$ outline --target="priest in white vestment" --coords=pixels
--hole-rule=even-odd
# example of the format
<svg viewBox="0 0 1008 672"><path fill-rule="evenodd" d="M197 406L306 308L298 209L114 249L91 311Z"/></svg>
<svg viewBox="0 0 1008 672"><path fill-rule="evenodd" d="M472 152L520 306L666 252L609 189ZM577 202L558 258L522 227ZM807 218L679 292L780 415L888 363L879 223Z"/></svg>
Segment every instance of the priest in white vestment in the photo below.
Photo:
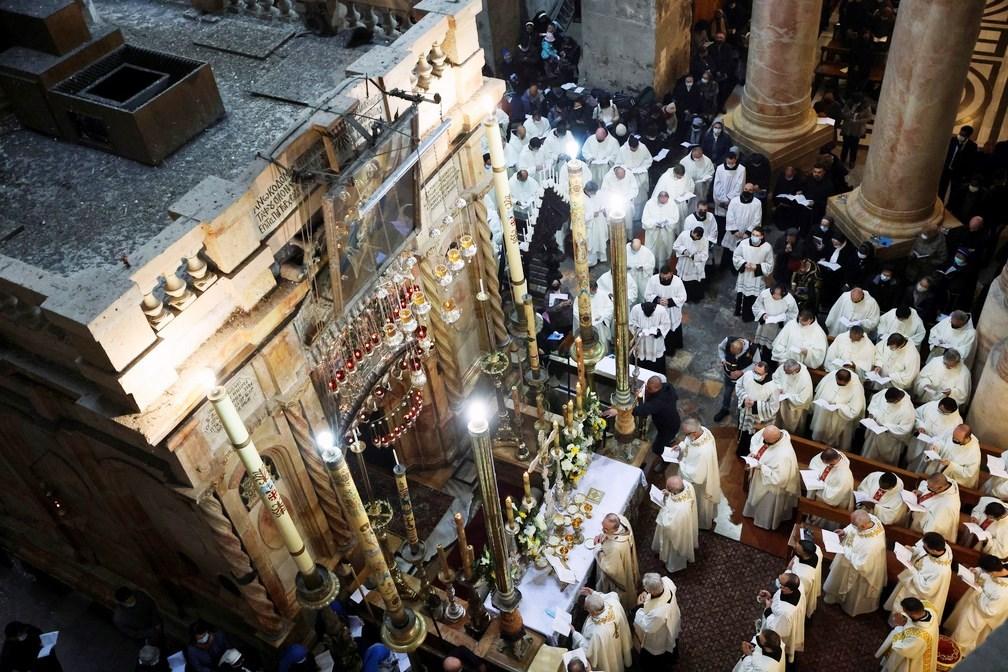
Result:
<svg viewBox="0 0 1008 672"><path fill-rule="evenodd" d="M634 201L633 218L636 221L641 219L642 211L650 193L649 170L653 162L653 158L648 148L635 136L631 135L627 141L619 150L617 154L616 163L624 166L630 173L632 178L637 182L638 188L637 195Z"/></svg>
<svg viewBox="0 0 1008 672"><path fill-rule="evenodd" d="M907 306L901 306L890 310L881 316L877 328L878 340L883 340L893 333L899 333L906 337L913 343L915 348L919 348L924 339L926 332L923 322L914 308Z"/></svg>
<svg viewBox="0 0 1008 672"><path fill-rule="evenodd" d="M655 256L659 266L665 266L672 254L672 250L680 225L678 208L670 198L667 192L662 191L654 194L650 200L644 206L641 221L648 246Z"/></svg>
<svg viewBox="0 0 1008 672"><path fill-rule="evenodd" d="M646 300L642 303L635 305L630 309L628 324L630 332L636 339L633 355L635 355L641 367L662 375L666 375L665 352L665 338L671 329L667 311L656 302Z"/></svg>
<svg viewBox="0 0 1008 672"><path fill-rule="evenodd" d="M806 618L811 618L817 608L822 589L822 576L823 556L822 551L815 543L811 535L807 537L801 534L803 529L800 525L795 525L789 544L795 554L788 565L788 570L800 577L802 594L805 599L806 613Z"/></svg>
<svg viewBox="0 0 1008 672"><path fill-rule="evenodd" d="M584 185L584 204L589 266L593 266L600 262L606 263L608 258L609 230L605 207L602 197L599 193L599 187L595 182L590 181Z"/></svg>
<svg viewBox="0 0 1008 672"><path fill-rule="evenodd" d="M672 357L683 345L683 334L682 330L683 314L683 307L688 299L684 283L676 274L673 265L667 264L660 268L659 273L652 276L646 284L644 297L646 301L657 301L660 310L664 310L668 313L670 327L665 337L665 355Z"/></svg>
<svg viewBox="0 0 1008 672"><path fill-rule="evenodd" d="M664 563L668 571L672 573L685 569L688 564L694 561L695 551L699 544L696 492L691 483L687 482L678 474L666 478L666 488L662 491L663 502L657 516L652 549Z"/></svg>
<svg viewBox="0 0 1008 672"><path fill-rule="evenodd" d="M914 438L909 442L906 460L910 471L925 472L927 468L927 461L924 455L925 450L933 449L933 443L950 433L963 421L956 401L948 396L938 400L921 405L916 410L916 419L914 431Z"/></svg>
<svg viewBox="0 0 1008 672"><path fill-rule="evenodd" d="M881 593L886 584L886 543L883 525L876 517L861 510L856 510L851 515L851 523L839 533L844 551L833 559L828 575L823 585L823 599L828 604L840 604L847 615L856 616L878 610Z"/></svg>
<svg viewBox="0 0 1008 672"><path fill-rule="evenodd" d="M614 592L604 593L594 591L587 587L582 589L581 594L585 596L585 609L588 615L580 633L575 632L572 639L575 647L585 649L588 660L593 670L608 672L622 672L632 665L633 648L632 635L619 594Z"/></svg>
<svg viewBox="0 0 1008 672"><path fill-rule="evenodd" d="M639 296L636 278L628 271L626 284L628 305L632 307L636 303L643 298L642 292ZM598 285L600 290L608 293L615 303L616 298L614 293L611 270L608 270L598 277Z"/></svg>
<svg viewBox="0 0 1008 672"><path fill-rule="evenodd" d="M716 217L725 217L730 201L740 195L746 183L746 167L739 165L738 156L733 152L729 152L722 164L716 167L713 179L713 197L715 208L714 213Z"/></svg>
<svg viewBox="0 0 1008 672"><path fill-rule="evenodd" d="M981 496L977 504L971 512L971 519L982 531L984 535L975 534L971 531L965 528L960 541L961 545L971 546L977 550L1002 558L1008 557L1008 512L1003 501L989 496Z"/></svg>
<svg viewBox="0 0 1008 672"><path fill-rule="evenodd" d="M852 368L857 372L862 382L867 371L871 370L875 355L875 346L870 339L866 336L862 327L856 325L835 337L826 352L824 367L829 373L845 367Z"/></svg>
<svg viewBox="0 0 1008 672"><path fill-rule="evenodd" d="M733 253L733 265L738 272L736 280L736 294L735 315L741 315L744 322L750 322L755 319L753 307L757 298L767 287L767 278L772 278L774 262L774 253L771 245L765 241L762 228L757 226L749 230L749 239L738 244Z"/></svg>
<svg viewBox="0 0 1008 672"><path fill-rule="evenodd" d="M603 180L600 193L609 213L621 211L625 214L624 222L627 238L631 237L633 230L634 216L634 203L638 194L638 185L636 180L632 177L624 166L617 164L607 172Z"/></svg>
<svg viewBox="0 0 1008 672"><path fill-rule="evenodd" d="M555 128L546 135L543 148L546 152L551 166L555 167L559 161L566 161L577 157L580 147L564 120L560 120Z"/></svg>
<svg viewBox="0 0 1008 672"><path fill-rule="evenodd" d="M1008 619L1008 569L1001 560L994 556L985 554L979 559L979 567L971 569L979 589L969 589L959 600L945 624L964 657L968 655L987 639L990 633Z"/></svg>
<svg viewBox="0 0 1008 672"><path fill-rule="evenodd" d="M785 324L796 319L799 312L797 302L785 284L777 284L772 287L761 289L752 305L752 314L757 324L754 340L760 347L762 358L766 361L771 359L773 342Z"/></svg>
<svg viewBox="0 0 1008 672"><path fill-rule="evenodd" d="M920 370L920 354L903 335L894 333L889 335L885 341L880 341L875 349L875 355L872 369L878 375L890 379L889 384L904 390L912 390L914 382Z"/></svg>
<svg viewBox="0 0 1008 672"><path fill-rule="evenodd" d="M549 177L551 167L549 158L546 152L542 147L543 142L542 138L532 137L524 148L519 156L516 166L516 170L526 170L535 180L545 182Z"/></svg>
<svg viewBox="0 0 1008 672"><path fill-rule="evenodd" d="M600 290L596 280L590 280L589 285L590 292L592 325L595 329L598 340L602 345L603 353L608 353L611 336L611 328L614 312L613 301L607 292ZM579 324L579 304L576 299L573 303L573 321L575 325Z"/></svg>
<svg viewBox="0 0 1008 672"><path fill-rule="evenodd" d="M774 373L773 378L780 391L780 406L778 412L778 426L792 434L799 434L803 432L806 420L813 401L813 385L807 368L795 359L788 358Z"/></svg>
<svg viewBox="0 0 1008 672"><path fill-rule="evenodd" d="M534 179L526 168L521 168L509 179L509 187L512 198L515 216L526 221L534 221L543 190L539 183Z"/></svg>
<svg viewBox="0 0 1008 672"><path fill-rule="evenodd" d="M751 641L741 642L742 657L736 664L731 672L785 672L785 656L782 649L779 635L772 630L764 629Z"/></svg>
<svg viewBox="0 0 1008 672"><path fill-rule="evenodd" d="M804 632L805 606L800 588L801 584L800 578L794 573L786 572L776 577L780 588L772 595L768 590L760 590L756 600L764 606L762 628L770 629L778 634L788 661L793 662L795 653L804 650Z"/></svg>
<svg viewBox="0 0 1008 672"><path fill-rule="evenodd" d="M849 450L855 430L864 413L865 407L865 396L860 379L846 368L825 375L817 386L814 397L811 430L813 440L835 446L843 450Z"/></svg>
<svg viewBox="0 0 1008 672"><path fill-rule="evenodd" d="M690 230L685 230L680 233L673 243L673 249L676 259L676 268L678 276L682 279L687 293L688 302L698 302L702 300L704 294L703 285L706 275L706 264L709 252L704 229L698 226Z"/></svg>
<svg viewBox="0 0 1008 672"><path fill-rule="evenodd" d="M808 470L813 471L818 481L822 483L823 488L809 491L809 497L829 505L849 510L852 508L852 500L854 485L854 479L851 470L849 458L841 452L833 448L827 448L812 458L809 462Z"/></svg>
<svg viewBox="0 0 1008 672"><path fill-rule="evenodd" d="M723 254L733 255L735 248L749 238L751 231L761 226L762 216L762 203L754 197L755 186L748 182L740 195L731 200L725 219L725 232L720 242L724 250Z"/></svg>
<svg viewBox="0 0 1008 672"><path fill-rule="evenodd" d="M627 517L610 512L603 520L601 533L595 537L595 556L598 572L596 590L605 593L615 590L625 610L631 609L636 602L637 594L636 589L640 578L634 534Z"/></svg>
<svg viewBox="0 0 1008 672"><path fill-rule="evenodd" d="M885 430L878 433L866 426L862 451L862 455L867 458L884 462L897 467L900 463L903 452L911 438L916 419L916 414L909 395L900 388L891 387L874 395L868 406L868 417Z"/></svg>
<svg viewBox="0 0 1008 672"><path fill-rule="evenodd" d="M885 525L891 525L905 526L908 510L902 496L904 487L901 479L891 472L875 471L863 478L858 485L857 492L860 496L857 506L873 514Z"/></svg>
<svg viewBox="0 0 1008 672"><path fill-rule="evenodd" d="M633 623L634 630L641 649L641 665L646 667L650 663L659 663L666 654L674 653L681 626L681 616L676 596L676 587L673 581L656 573L647 573L642 577L643 591L638 598L639 609L635 613Z"/></svg>
<svg viewBox="0 0 1008 672"><path fill-rule="evenodd" d="M740 457L745 455L748 449L751 436L754 432L773 422L779 409L780 393L769 372L769 365L765 362L757 362L746 372L735 383L735 393L737 397L739 414L738 419L740 432L736 452Z"/></svg>
<svg viewBox="0 0 1008 672"><path fill-rule="evenodd" d="M940 459L928 463L928 472L933 473L939 471L962 486L969 488L976 488L978 484L980 468L982 458L979 442L976 436L972 434L970 426L965 424L960 424L949 434L945 435L932 445L932 449L937 453Z"/></svg>
<svg viewBox="0 0 1008 672"><path fill-rule="evenodd" d="M685 166L677 164L664 172L655 185L654 192L666 191L672 201L679 208L679 220L684 222L693 210L692 204L695 200L694 185L693 180L687 176Z"/></svg>
<svg viewBox="0 0 1008 672"><path fill-rule="evenodd" d="M911 529L920 532L936 532L946 539L955 539L960 519L959 515L961 506L958 485L955 481L951 481L942 474L936 474L920 482L917 489L914 493L917 505L925 509L924 512L911 512Z"/></svg>
<svg viewBox="0 0 1008 672"><path fill-rule="evenodd" d="M967 367L972 367L976 346L976 332L968 313L956 310L952 312L948 317L938 322L930 331L928 361L943 354L947 349L955 349L960 355Z"/></svg>
<svg viewBox="0 0 1008 672"><path fill-rule="evenodd" d="M888 611L894 611L905 597L915 597L923 601L928 601L934 605L938 615L942 614L947 597L952 574L952 551L941 534L930 532L925 534L911 549L910 567L905 568L898 576L898 583L885 603L884 608Z"/></svg>
<svg viewBox="0 0 1008 672"><path fill-rule="evenodd" d="M523 126L517 126L511 135L505 147L505 158L507 167L513 172L516 168L519 159L528 142L527 130Z"/></svg>
<svg viewBox="0 0 1008 672"><path fill-rule="evenodd" d="M539 138L545 140L550 130L550 123L548 119L542 116L540 107L533 108L532 115L527 115L523 125L530 138Z"/></svg>
<svg viewBox="0 0 1008 672"><path fill-rule="evenodd" d="M936 666L939 629L941 614L934 606L911 597L904 600L900 605L900 610L892 614L889 621L892 629L874 656L881 659L881 668L883 672L933 672Z"/></svg>
<svg viewBox="0 0 1008 672"><path fill-rule="evenodd" d="M633 277L637 290L637 296L644 300L647 284L656 270L656 260L652 251L645 246L639 238L635 238L627 244L627 265L628 273Z"/></svg>
<svg viewBox="0 0 1008 672"><path fill-rule="evenodd" d="M803 310L795 321L787 322L781 332L774 340L772 350L773 361L780 363L788 359L794 359L811 369L822 368L828 346L826 334L811 311Z"/></svg>
<svg viewBox="0 0 1008 672"><path fill-rule="evenodd" d="M960 354L954 349L947 349L941 357L937 357L928 362L920 371L914 384L914 394L920 404L937 400L943 397L951 397L960 405L968 404L972 390L972 377L970 369L962 363Z"/></svg>
<svg viewBox="0 0 1008 672"><path fill-rule="evenodd" d="M600 127L590 136L584 142L581 149L581 157L588 164L591 174L591 179L601 186L603 179L617 160L619 149L619 142L607 132L605 128ZM627 216L630 217L631 211L627 209Z"/></svg>
<svg viewBox="0 0 1008 672"><path fill-rule="evenodd" d="M772 530L791 517L800 496L800 478L797 458L788 433L771 424L756 432L751 439L749 455L758 465L749 467L752 478L743 513L747 517L753 517L755 526Z"/></svg>
<svg viewBox="0 0 1008 672"><path fill-rule="evenodd" d="M866 291L859 287L855 287L840 296L831 308L826 319L826 327L829 335L834 337L847 330L852 326L858 324L869 334L875 331L880 318L880 311L877 301Z"/></svg>
<svg viewBox="0 0 1008 672"><path fill-rule="evenodd" d="M708 203L715 167L710 158L706 157L701 147L697 145L691 148L691 152L681 159L680 163L685 169L685 174L694 184L694 193L698 202Z"/></svg>
<svg viewBox="0 0 1008 672"><path fill-rule="evenodd" d="M696 495L699 528L706 530L713 529L718 507L722 494L716 441L712 433L695 418L688 418L682 422L683 440L672 450L679 461L679 467L682 477L693 485Z"/></svg>

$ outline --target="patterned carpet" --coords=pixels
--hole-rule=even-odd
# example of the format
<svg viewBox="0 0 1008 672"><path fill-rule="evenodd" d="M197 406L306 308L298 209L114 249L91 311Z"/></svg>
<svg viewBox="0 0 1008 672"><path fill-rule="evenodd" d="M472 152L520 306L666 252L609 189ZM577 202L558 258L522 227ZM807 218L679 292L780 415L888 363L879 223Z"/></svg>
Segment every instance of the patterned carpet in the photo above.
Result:
<svg viewBox="0 0 1008 672"><path fill-rule="evenodd" d="M428 537L453 501L452 496L426 486L411 478L409 482L409 490L419 536L422 540ZM392 503L394 515L388 529L391 533L403 538L406 534L404 518L400 515L399 501L394 477L379 468L368 468L368 474L375 497L385 499ZM349 464L356 483L362 484L356 460L350 460Z"/></svg>

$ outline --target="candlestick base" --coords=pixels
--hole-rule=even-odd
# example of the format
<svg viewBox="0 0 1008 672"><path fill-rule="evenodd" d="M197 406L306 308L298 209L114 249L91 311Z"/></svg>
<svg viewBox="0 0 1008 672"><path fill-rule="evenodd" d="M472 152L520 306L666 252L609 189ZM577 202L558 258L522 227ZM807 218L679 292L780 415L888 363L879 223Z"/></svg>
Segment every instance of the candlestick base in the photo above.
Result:
<svg viewBox="0 0 1008 672"><path fill-rule="evenodd" d="M522 461L528 460L530 456L530 452L525 442L520 440L517 446L515 455L517 460Z"/></svg>
<svg viewBox="0 0 1008 672"><path fill-rule="evenodd" d="M403 559L416 567L419 563L422 563L426 556L426 549L424 541L418 541L415 547L412 545L407 543L404 547L400 549L400 554Z"/></svg>
<svg viewBox="0 0 1008 672"><path fill-rule="evenodd" d="M537 505L537 501L533 496L528 498L523 498L521 504L522 510L528 512L529 512Z"/></svg>
<svg viewBox="0 0 1008 672"><path fill-rule="evenodd" d="M410 653L416 650L425 639L427 634L426 619L418 617L412 609L405 607L406 622L401 625L395 625L387 614L384 619L381 628L381 641L392 650L401 653Z"/></svg>
<svg viewBox="0 0 1008 672"><path fill-rule="evenodd" d="M299 572L295 578L297 601L303 606L309 609L317 610L328 606L334 601L340 590L340 582L327 568L321 565L316 565L315 582L319 583L317 588L307 588L305 578Z"/></svg>
<svg viewBox="0 0 1008 672"><path fill-rule="evenodd" d="M443 612L444 620L449 623L455 623L462 619L466 614L465 607L457 601L454 586L453 584L449 583L447 593L447 602Z"/></svg>
<svg viewBox="0 0 1008 672"><path fill-rule="evenodd" d="M545 386L549 377L544 368L540 367L538 370L529 368L525 373L525 382L530 386L537 388L541 388Z"/></svg>

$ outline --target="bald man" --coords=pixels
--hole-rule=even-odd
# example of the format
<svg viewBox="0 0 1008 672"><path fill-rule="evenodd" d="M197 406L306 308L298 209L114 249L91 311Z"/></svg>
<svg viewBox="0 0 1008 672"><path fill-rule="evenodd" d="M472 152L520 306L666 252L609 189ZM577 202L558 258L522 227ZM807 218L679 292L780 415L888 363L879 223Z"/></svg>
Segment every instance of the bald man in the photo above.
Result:
<svg viewBox="0 0 1008 672"><path fill-rule="evenodd" d="M875 331L881 316L878 304L870 294L859 287L854 287L849 291L842 294L832 306L826 319L826 327L829 335L835 337L848 330L855 325L861 326L865 333L871 333Z"/></svg>
<svg viewBox="0 0 1008 672"><path fill-rule="evenodd" d="M824 601L829 604L839 603L848 615L856 616L878 610L881 593L886 584L886 543L883 525L876 517L861 510L856 510L851 515L851 523L838 533L843 544L843 553L837 554L832 562L829 573L823 585Z"/></svg>
<svg viewBox="0 0 1008 672"><path fill-rule="evenodd" d="M970 426L966 424L959 424L952 433L938 439L936 443L932 444L940 459L928 462L928 472L940 472L963 487L976 488L978 484L981 460L981 452L978 439L972 434Z"/></svg>
<svg viewBox="0 0 1008 672"><path fill-rule="evenodd" d="M629 611L635 605L637 596L636 590L640 577L634 534L627 517L614 513L608 513L603 520L601 533L595 537L595 557L598 568L598 576L595 589L603 593L616 592L625 610Z"/></svg>
<svg viewBox="0 0 1008 672"><path fill-rule="evenodd" d="M657 516L652 549L665 564L667 570L672 573L685 569L688 564L694 560L694 552L698 545L698 524L696 496L693 486L678 475L667 477L661 507Z"/></svg>
<svg viewBox="0 0 1008 672"><path fill-rule="evenodd" d="M767 529L775 529L785 520L790 518L800 495L800 477L797 459L788 433L771 424L754 434L751 440L749 456L756 464L747 463L752 475L751 484L743 512L744 516L753 518L755 526Z"/></svg>
<svg viewBox="0 0 1008 672"><path fill-rule="evenodd" d="M576 647L584 648L589 662L593 669L609 672L622 672L632 665L632 634L619 596L615 593L601 593L584 587L580 594L585 596L584 606L588 615L580 633L574 632L573 642ZM637 588L635 583L631 588L632 593ZM636 593L632 602L636 603Z"/></svg>

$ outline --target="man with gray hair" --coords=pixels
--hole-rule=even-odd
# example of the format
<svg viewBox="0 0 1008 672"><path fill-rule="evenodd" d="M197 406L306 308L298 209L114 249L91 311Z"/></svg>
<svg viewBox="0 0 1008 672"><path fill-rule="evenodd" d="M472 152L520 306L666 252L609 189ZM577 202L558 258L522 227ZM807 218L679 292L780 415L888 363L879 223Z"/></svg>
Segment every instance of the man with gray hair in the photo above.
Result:
<svg viewBox="0 0 1008 672"><path fill-rule="evenodd" d="M632 665L632 635L618 593L600 593L586 587L579 593L585 597L584 606L588 615L580 632L573 632L573 647L585 649L587 659L593 669L608 672L622 672Z"/></svg>
<svg viewBox="0 0 1008 672"><path fill-rule="evenodd" d="M643 576L642 582L644 590L638 597L639 608L635 615L633 623L637 641L640 642L640 663L643 669L658 669L657 665L674 662L676 647L676 641L680 631L681 614L676 597L676 586L670 578L661 576L656 573L648 573Z"/></svg>
<svg viewBox="0 0 1008 672"><path fill-rule="evenodd" d="M887 572L886 565L886 541L884 527L876 517L861 510L856 510L851 515L851 524L838 533L843 545L843 553L838 553L832 562L829 573L823 585L824 602L828 604L839 603L847 615L856 616L878 610L882 590L886 585Z"/></svg>
<svg viewBox="0 0 1008 672"><path fill-rule="evenodd" d="M929 362L949 349L955 349L959 354L967 367L971 368L976 346L976 331L971 321L970 314L960 310L956 310L932 327L928 342L930 349L928 357Z"/></svg>
<svg viewBox="0 0 1008 672"><path fill-rule="evenodd" d="M671 449L672 455L679 463L680 475L692 485L695 493L699 529L712 529L722 494L716 442L711 432L695 418L688 418L680 425L684 439Z"/></svg>
<svg viewBox="0 0 1008 672"><path fill-rule="evenodd" d="M972 376L969 368L963 365L961 355L954 347L945 351L941 358L935 358L928 362L920 371L914 383L913 390L914 395L921 404L947 397L953 398L960 406L965 406L969 402L972 388Z"/></svg>
<svg viewBox="0 0 1008 672"><path fill-rule="evenodd" d="M698 523L695 493L692 485L684 481L681 475L672 475L666 481L666 486L662 493L663 498L660 510L657 517L652 549L665 564L668 572L675 572L685 568L694 558L694 551L698 546Z"/></svg>
<svg viewBox="0 0 1008 672"><path fill-rule="evenodd" d="M639 581L639 571L634 534L627 517L614 513L609 513L602 519L602 532L595 537L595 557L598 568L597 590L607 593L616 591L625 610L631 609L635 603L637 595L635 591Z"/></svg>
<svg viewBox="0 0 1008 672"><path fill-rule="evenodd" d="M814 388L807 367L793 358L789 358L774 372L773 377L781 393L778 414L778 424L781 429L793 434L802 434L812 404Z"/></svg>

